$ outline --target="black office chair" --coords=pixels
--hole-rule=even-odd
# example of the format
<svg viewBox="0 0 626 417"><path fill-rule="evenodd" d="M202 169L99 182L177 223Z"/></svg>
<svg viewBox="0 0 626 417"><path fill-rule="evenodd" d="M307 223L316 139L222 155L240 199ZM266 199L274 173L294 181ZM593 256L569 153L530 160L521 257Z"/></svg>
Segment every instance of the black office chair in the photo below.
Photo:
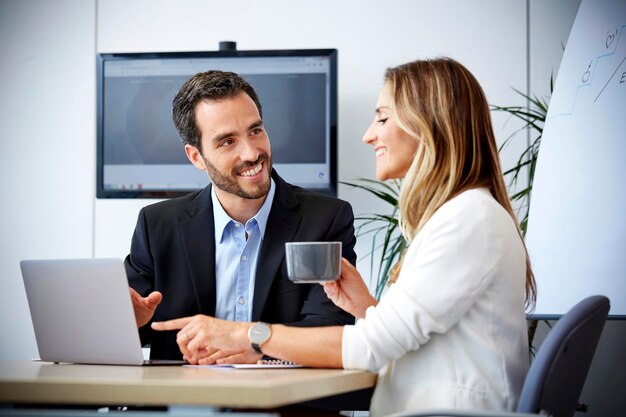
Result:
<svg viewBox="0 0 626 417"><path fill-rule="evenodd" d="M602 296L591 296L581 301L558 320L541 345L533 361L525 380L516 412L488 412L459 410L423 410L416 412L404 412L391 415L395 417L422 417L431 416L474 417L478 416L491 417L535 417L539 415L557 417L573 417L578 401L610 308L609 298Z"/></svg>

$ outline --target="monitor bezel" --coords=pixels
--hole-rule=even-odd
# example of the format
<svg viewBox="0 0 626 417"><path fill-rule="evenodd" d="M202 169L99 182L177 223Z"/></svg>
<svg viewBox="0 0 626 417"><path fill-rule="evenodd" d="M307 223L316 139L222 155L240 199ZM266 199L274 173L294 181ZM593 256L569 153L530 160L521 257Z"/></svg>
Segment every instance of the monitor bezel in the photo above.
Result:
<svg viewBox="0 0 626 417"><path fill-rule="evenodd" d="M104 188L104 65L106 61L119 60L185 58L268 57L301 57L324 56L328 57L330 66L330 132L329 151L330 163L329 188L310 190L337 197L337 147L338 135L337 120L338 116L337 85L338 70L337 63L337 49L295 49L293 50L245 50L166 52L116 53L98 53L96 57L96 109L97 127L96 170L96 198L101 199L151 198L168 198L184 196L197 190L178 190L174 189L160 190L112 190Z"/></svg>

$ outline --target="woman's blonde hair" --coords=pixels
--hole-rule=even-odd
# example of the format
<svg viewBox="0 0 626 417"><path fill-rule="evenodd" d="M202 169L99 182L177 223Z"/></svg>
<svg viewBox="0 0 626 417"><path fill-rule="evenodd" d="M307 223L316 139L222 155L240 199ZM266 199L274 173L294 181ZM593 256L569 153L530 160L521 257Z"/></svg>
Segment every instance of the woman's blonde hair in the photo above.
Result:
<svg viewBox="0 0 626 417"><path fill-rule="evenodd" d="M483 91L475 77L461 64L448 57L429 60L419 60L388 69L385 75L385 82L393 99L395 115L400 128L418 141L416 155L404 179L399 199L400 217L400 227L406 239L410 242L437 210L445 203L460 193L473 188L485 187L514 220L521 238L521 232L508 195L499 161L499 156L487 101ZM526 250L526 263L527 269L525 286L527 307L535 304L536 285ZM391 283L396 280L402 262L402 258L391 272Z"/></svg>

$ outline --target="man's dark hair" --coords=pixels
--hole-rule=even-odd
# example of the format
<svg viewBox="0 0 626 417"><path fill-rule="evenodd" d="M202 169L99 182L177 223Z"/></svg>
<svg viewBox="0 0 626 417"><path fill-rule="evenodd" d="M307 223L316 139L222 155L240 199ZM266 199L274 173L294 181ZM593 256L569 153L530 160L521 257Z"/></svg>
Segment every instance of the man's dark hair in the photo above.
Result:
<svg viewBox="0 0 626 417"><path fill-rule="evenodd" d="M249 83L236 73L213 70L196 74L183 85L173 100L173 120L184 144L189 144L201 150L200 133L195 120L195 107L201 100L217 100L233 98L243 91L253 100L262 118L262 110L257 94Z"/></svg>

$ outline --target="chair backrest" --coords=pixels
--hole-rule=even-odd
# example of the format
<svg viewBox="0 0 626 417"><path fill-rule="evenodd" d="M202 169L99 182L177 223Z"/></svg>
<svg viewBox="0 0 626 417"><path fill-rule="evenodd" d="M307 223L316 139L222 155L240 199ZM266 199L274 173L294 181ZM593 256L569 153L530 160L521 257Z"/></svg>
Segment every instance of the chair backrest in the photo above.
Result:
<svg viewBox="0 0 626 417"><path fill-rule="evenodd" d="M517 409L518 412L533 413L544 411L555 417L570 417L574 415L577 403L595 352L610 306L609 298L602 296L591 296L581 301L557 321L540 347L530 368L523 387Z"/></svg>

